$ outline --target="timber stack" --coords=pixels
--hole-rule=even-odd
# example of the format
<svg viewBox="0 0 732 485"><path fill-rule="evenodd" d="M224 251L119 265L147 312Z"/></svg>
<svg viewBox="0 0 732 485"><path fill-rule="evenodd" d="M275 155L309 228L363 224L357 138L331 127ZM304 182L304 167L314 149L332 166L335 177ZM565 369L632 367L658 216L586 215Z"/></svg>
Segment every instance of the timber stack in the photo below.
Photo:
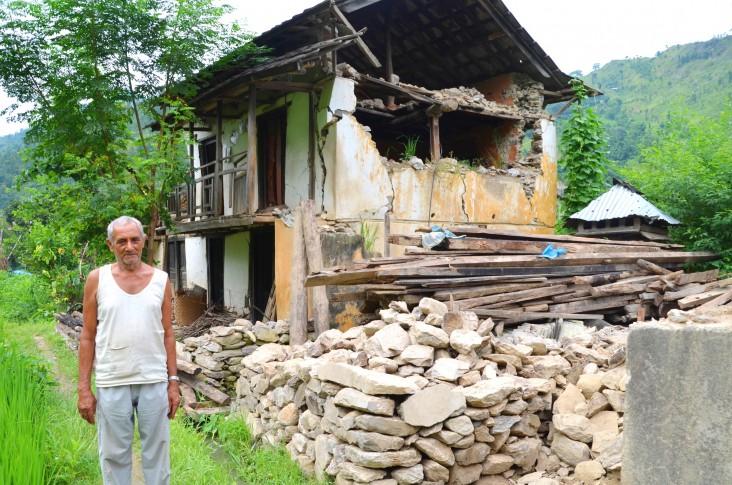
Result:
<svg viewBox="0 0 732 485"><path fill-rule="evenodd" d="M459 238L447 238L435 249L423 248L421 235L388 235L389 243L406 246L404 255L356 261L353 268L336 268L310 273L305 286L336 285L358 285L356 289L334 294L334 301L362 301L363 321L375 320L378 311L394 300L405 301L411 308L426 297L451 304L455 311L470 311L483 318L489 318L507 325L563 319L591 321L603 320L614 325L665 317L672 308L685 310L701 306L722 305L732 300L732 278L720 279L719 271L684 272L682 265L714 260L718 255L708 252L687 252L679 245L642 241L614 241L563 235L544 235L470 227L456 227L448 229ZM550 245L556 251L548 257L542 255Z"/></svg>

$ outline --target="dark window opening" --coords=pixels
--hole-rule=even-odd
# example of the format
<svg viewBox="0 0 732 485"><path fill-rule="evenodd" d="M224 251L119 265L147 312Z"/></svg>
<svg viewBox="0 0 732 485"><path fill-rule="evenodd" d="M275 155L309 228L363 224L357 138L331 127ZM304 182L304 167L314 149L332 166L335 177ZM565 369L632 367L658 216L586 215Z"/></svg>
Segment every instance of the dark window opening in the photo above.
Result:
<svg viewBox="0 0 732 485"><path fill-rule="evenodd" d="M273 225L250 231L250 296L251 317L252 322L262 321L274 282L274 262L275 252L274 229Z"/></svg>
<svg viewBox="0 0 732 485"><path fill-rule="evenodd" d="M285 201L284 191L285 187L284 177L285 169L285 159L287 108L282 108L260 115L257 119L258 148L258 164L257 168L258 178L259 204L260 209L284 205Z"/></svg>
<svg viewBox="0 0 732 485"><path fill-rule="evenodd" d="M441 158L453 158L468 166L477 168L479 166L503 168L512 163L520 155L521 139L517 138L515 143L507 143L508 138L524 135L516 131L516 122L467 112L457 111L442 114L438 119L440 136ZM369 127L372 138L382 156L398 161L404 160L406 145L412 140L417 140L416 149L416 156L426 162L431 160L430 133L430 120L424 109L419 108L412 111L381 112L373 109L357 109L355 116L361 124Z"/></svg>
<svg viewBox="0 0 732 485"><path fill-rule="evenodd" d="M169 276L174 292L179 293L184 291L187 283L186 278L185 240L174 240L168 242L167 253L167 266L166 270Z"/></svg>
<svg viewBox="0 0 732 485"><path fill-rule="evenodd" d="M224 238L220 237L208 237L207 243L208 275L207 273L208 285L209 306L224 307Z"/></svg>

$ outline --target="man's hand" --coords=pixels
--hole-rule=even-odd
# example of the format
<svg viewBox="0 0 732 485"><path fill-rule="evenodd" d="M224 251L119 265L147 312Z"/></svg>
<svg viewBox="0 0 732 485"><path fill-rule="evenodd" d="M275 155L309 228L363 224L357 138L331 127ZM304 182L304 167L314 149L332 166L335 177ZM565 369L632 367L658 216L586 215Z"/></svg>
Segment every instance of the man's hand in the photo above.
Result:
<svg viewBox="0 0 732 485"><path fill-rule="evenodd" d="M168 383L168 395L169 409L168 418L172 420L175 416L180 402L180 395L179 386L178 382L174 380L170 380Z"/></svg>
<svg viewBox="0 0 732 485"><path fill-rule="evenodd" d="M78 405L77 403L78 410L83 419L93 425L95 424L95 419L96 405L97 401L92 391L90 390L86 390L82 391L79 391L78 396Z"/></svg>

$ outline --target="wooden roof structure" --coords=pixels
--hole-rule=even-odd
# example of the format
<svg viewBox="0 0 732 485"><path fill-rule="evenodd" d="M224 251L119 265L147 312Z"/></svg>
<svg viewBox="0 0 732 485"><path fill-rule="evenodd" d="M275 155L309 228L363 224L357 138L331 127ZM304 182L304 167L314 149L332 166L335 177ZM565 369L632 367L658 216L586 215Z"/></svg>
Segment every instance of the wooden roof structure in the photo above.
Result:
<svg viewBox="0 0 732 485"><path fill-rule="evenodd" d="M335 22L338 36L366 28L359 50L351 49L339 52L339 59L355 67L358 71L377 77L386 77L390 57L393 72L399 75L401 81L434 89L473 84L507 72L522 72L543 83L552 102L571 97L571 90L567 91L570 76L563 73L520 24L501 0L334 0L326 0L262 34L254 41L259 45L273 47L278 55L306 43L317 41L323 26ZM364 55L366 47L374 56ZM373 57L380 62L377 66Z"/></svg>

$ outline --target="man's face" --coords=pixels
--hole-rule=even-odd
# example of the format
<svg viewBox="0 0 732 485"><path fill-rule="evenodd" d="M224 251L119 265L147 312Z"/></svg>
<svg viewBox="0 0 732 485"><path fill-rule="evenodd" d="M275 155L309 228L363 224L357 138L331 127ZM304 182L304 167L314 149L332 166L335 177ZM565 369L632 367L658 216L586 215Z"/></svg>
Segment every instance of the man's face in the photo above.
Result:
<svg viewBox="0 0 732 485"><path fill-rule="evenodd" d="M140 262L145 240L143 235L141 234L137 225L133 222L128 224L113 227L113 237L112 241L107 240L107 244L116 257L117 262L125 266L132 266Z"/></svg>

